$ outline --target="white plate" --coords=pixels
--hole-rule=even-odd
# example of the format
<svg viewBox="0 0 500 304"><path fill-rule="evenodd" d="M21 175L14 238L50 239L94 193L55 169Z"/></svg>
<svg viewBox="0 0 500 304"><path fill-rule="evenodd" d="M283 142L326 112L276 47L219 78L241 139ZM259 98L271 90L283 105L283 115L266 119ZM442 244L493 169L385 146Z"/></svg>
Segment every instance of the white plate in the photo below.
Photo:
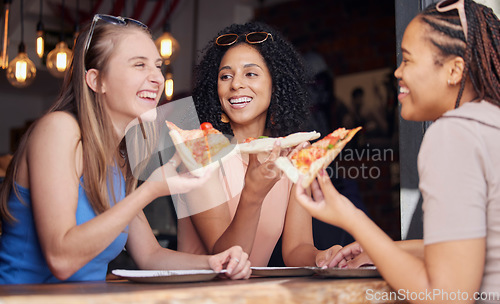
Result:
<svg viewBox="0 0 500 304"><path fill-rule="evenodd" d="M116 269L111 272L117 276L136 282L147 283L168 283L191 282L195 282L208 281L214 279L219 273L215 272L212 270L126 270ZM225 273L224 269L221 273Z"/></svg>
<svg viewBox="0 0 500 304"><path fill-rule="evenodd" d="M329 268L325 269L319 268L314 268L314 270L319 276L328 277L351 278L359 278L376 277L380 277L380 274L375 266L366 266L354 269L344 268Z"/></svg>
<svg viewBox="0 0 500 304"><path fill-rule="evenodd" d="M275 277L290 276L309 276L314 274L314 267L251 267L252 271L252 275L261 276Z"/></svg>

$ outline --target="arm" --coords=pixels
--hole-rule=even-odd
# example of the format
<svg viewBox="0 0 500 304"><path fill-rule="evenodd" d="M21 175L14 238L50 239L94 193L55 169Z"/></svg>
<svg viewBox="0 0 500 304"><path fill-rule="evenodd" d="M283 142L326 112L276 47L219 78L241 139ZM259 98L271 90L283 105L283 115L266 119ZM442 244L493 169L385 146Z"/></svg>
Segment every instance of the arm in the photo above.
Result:
<svg viewBox="0 0 500 304"><path fill-rule="evenodd" d="M300 202L311 214L319 219L340 227L351 233L371 258L381 274L393 289L407 292L426 293L436 290L448 292L466 292L472 297L474 291L479 289L484 266L485 242L484 238L444 242L425 246L425 259L423 260L411 254L399 247L361 211L356 208L343 196L338 193L331 183L325 172L311 186L314 199L307 195L302 187L297 187L297 195ZM435 303L445 303L446 298L434 297ZM474 263L464 263L464 261L474 261ZM456 299L448 302L457 303ZM462 303L472 303L467 300Z"/></svg>
<svg viewBox="0 0 500 304"><path fill-rule="evenodd" d="M129 236L126 248L139 268L156 270L163 269L175 269L179 270L192 269L212 269L217 272L221 271L225 267L227 270L227 276L233 279L247 279L251 276L250 262L246 253L239 247L235 246L219 254L211 256L190 254L174 251L161 247L154 236L146 217L142 211L131 221L129 228Z"/></svg>
<svg viewBox="0 0 500 304"><path fill-rule="evenodd" d="M266 161L261 164L254 154L249 155L249 164L244 178L245 182L234 217L231 220L231 215L227 204L223 204L209 210L191 216L192 221L202 240L209 253L218 253L235 245L241 246L246 253L251 253L260 217L262 203L267 194L274 185L279 179L279 169L275 167L274 162L281 150L278 144L276 145ZM213 187L204 187L205 194L208 195L215 190ZM193 196L188 200L193 201ZM191 192L188 196L192 196Z"/></svg>
<svg viewBox="0 0 500 304"><path fill-rule="evenodd" d="M68 278L106 248L125 228L132 219L150 202L158 196L169 194L164 181L150 181L146 182L119 203L84 224L77 225L75 215L77 207L79 182L82 171L82 146L80 138L80 129L75 119L69 114L62 112L54 112L46 116L39 121L30 136L30 140L26 150L26 168L20 168L20 179L30 188L32 200L34 218L41 247L48 264L53 274L59 279L63 280ZM185 183L193 180L188 178L181 181Z"/></svg>
<svg viewBox="0 0 500 304"><path fill-rule="evenodd" d="M308 212L302 207L294 194L296 185L295 184L292 188L286 216L282 240L283 240L282 247L283 260L287 266L316 266L321 267L334 256L336 252L342 248L340 245L335 245L326 250L319 250L315 247L314 243L312 227L312 218Z"/></svg>

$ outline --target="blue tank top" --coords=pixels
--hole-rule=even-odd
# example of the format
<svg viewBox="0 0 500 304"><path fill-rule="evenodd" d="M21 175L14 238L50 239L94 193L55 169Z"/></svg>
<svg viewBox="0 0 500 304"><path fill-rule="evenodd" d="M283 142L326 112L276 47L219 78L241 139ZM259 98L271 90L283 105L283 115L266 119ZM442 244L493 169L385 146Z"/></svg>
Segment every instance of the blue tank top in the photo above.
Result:
<svg viewBox="0 0 500 304"><path fill-rule="evenodd" d="M22 203L12 190L8 202L9 211L18 221L8 223L2 220L2 233L0 237L0 284L54 283L62 282L53 276L44 258L41 250L34 223L29 189L16 185L23 202ZM128 237L128 232L122 232L107 248L65 281L105 281L108 263L116 257L123 249ZM82 186L83 180L82 176L78 196L78 204L76 212L76 221L77 225L83 224L96 216ZM119 169L113 168L113 183L117 203L125 197L125 181ZM110 198L111 205L115 201Z"/></svg>

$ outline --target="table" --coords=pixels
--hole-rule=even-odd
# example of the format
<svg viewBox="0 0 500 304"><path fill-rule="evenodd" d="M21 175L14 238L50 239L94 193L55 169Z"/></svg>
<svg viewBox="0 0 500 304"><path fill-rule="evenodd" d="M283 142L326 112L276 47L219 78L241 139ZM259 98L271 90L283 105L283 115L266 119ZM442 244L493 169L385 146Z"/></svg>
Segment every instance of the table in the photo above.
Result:
<svg viewBox="0 0 500 304"><path fill-rule="evenodd" d="M256 303L260 304L273 303L309 303L313 304L326 303L338 304L357 303L407 303L403 301L380 299L380 295L386 295L393 291L382 278L348 279L309 277L277 277L271 278L253 277L248 280L242 280L216 279L208 282L186 283L171 283L153 284L135 283L124 280L101 282L54 284L20 285L0 285L0 304L15 304L29 303L71 304L90 303L95 304L126 303L164 304L173 303L204 304L215 303Z"/></svg>

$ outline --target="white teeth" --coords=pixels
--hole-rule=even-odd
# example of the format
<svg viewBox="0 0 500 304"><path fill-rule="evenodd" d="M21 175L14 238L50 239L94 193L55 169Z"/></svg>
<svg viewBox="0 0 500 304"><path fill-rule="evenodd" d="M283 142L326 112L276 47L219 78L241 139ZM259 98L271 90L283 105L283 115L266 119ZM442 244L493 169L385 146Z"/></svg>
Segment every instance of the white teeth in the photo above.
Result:
<svg viewBox="0 0 500 304"><path fill-rule="evenodd" d="M155 99L157 97L157 93L155 92L148 92L142 91L144 92L140 92L136 95L141 98L146 98Z"/></svg>
<svg viewBox="0 0 500 304"><path fill-rule="evenodd" d="M400 87L400 93L406 94L410 93L409 89L405 87Z"/></svg>
<svg viewBox="0 0 500 304"><path fill-rule="evenodd" d="M247 103L253 100L251 99L253 98L247 97L242 97L240 98L236 98L232 99L234 98L229 99L229 102L232 104L236 104Z"/></svg>

